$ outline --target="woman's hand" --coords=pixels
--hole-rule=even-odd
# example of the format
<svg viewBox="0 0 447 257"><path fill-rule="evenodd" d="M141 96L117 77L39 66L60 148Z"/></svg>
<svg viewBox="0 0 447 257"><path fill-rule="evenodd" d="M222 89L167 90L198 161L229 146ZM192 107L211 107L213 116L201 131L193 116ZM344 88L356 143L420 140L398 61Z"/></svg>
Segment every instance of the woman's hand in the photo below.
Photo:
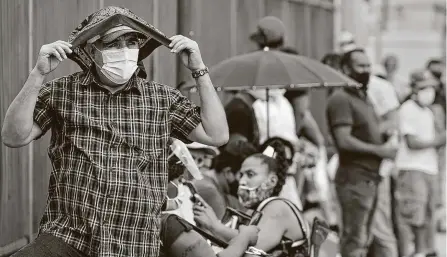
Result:
<svg viewBox="0 0 447 257"><path fill-rule="evenodd" d="M193 207L194 219L195 221L199 226L204 228L210 231L212 231L215 226L215 225L220 223L220 221L217 217L212 208L204 201L202 197L195 193L194 198L196 199Z"/></svg>

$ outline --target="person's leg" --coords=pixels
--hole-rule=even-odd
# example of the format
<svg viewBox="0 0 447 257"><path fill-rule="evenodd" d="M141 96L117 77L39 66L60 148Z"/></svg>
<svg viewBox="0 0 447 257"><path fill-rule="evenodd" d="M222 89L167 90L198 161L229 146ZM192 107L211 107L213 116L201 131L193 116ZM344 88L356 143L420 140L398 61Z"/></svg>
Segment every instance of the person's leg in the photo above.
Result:
<svg viewBox="0 0 447 257"><path fill-rule="evenodd" d="M436 239L436 235L437 229L436 230L437 220L436 209L436 205L439 200L435 199L439 197L439 191L438 186L439 184L437 175L424 174L426 178L428 194L427 201L427 208L424 226L425 224L425 244L426 252L432 254L436 253L435 243Z"/></svg>
<svg viewBox="0 0 447 257"><path fill-rule="evenodd" d="M425 209L419 206L424 203L420 193L418 193L418 188L426 186L419 172L415 171L411 171L401 170L396 181L396 191L395 193L397 222L399 252L401 256L408 256L413 253L412 245L415 243L415 233L419 231L416 228L422 225L423 220L421 211Z"/></svg>
<svg viewBox="0 0 447 257"><path fill-rule="evenodd" d="M340 252L343 257L366 257L367 252L371 237L371 227L373 212L375 208L376 202L377 186L374 182L360 181L358 182L351 182L337 185L337 195L338 195L341 207L343 227L340 244Z"/></svg>
<svg viewBox="0 0 447 257"><path fill-rule="evenodd" d="M84 254L70 245L66 243L62 240L52 235L48 234L42 234L37 237L34 241L17 252L10 257L88 257Z"/></svg>
<svg viewBox="0 0 447 257"><path fill-rule="evenodd" d="M372 243L373 256L380 257L384 256L391 257L398 257L397 242L396 237L394 233L392 221L391 202L390 177L385 176L378 186L378 193L377 208L374 215L374 220L372 228L374 239Z"/></svg>
<svg viewBox="0 0 447 257"><path fill-rule="evenodd" d="M440 232L445 232L446 230L446 176L446 149L444 145L439 151L439 168L438 183L439 181L438 187L440 194L441 214L437 222L437 230Z"/></svg>

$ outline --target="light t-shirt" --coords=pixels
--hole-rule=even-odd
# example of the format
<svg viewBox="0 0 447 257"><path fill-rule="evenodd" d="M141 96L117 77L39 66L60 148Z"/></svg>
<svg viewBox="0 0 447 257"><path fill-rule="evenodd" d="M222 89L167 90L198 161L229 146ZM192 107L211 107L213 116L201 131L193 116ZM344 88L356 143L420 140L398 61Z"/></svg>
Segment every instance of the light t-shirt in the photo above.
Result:
<svg viewBox="0 0 447 257"><path fill-rule="evenodd" d="M371 76L368 86L367 96L372 104L375 112L377 116L381 117L386 114L390 112L399 108L400 104L399 100L394 87L391 83L384 79L380 78L376 76ZM383 160L379 169L379 175L386 176L391 173L394 166L394 160L386 159Z"/></svg>
<svg viewBox="0 0 447 257"><path fill-rule="evenodd" d="M367 94L369 99L373 105L374 110L376 114L380 117L388 113L389 112L398 108L400 104L395 90L392 84L386 80L380 78L376 76L371 76L368 86Z"/></svg>
<svg viewBox="0 0 447 257"><path fill-rule="evenodd" d="M434 139L436 135L434 117L432 111L427 107L424 108L420 106L413 100L408 100L403 104L399 110L399 115L400 131L403 136L407 135L411 135L425 141L432 140ZM401 140L400 147L396 159L396 165L399 170L414 170L423 172L434 175L438 173L438 157L436 148L416 149L409 149L405 140Z"/></svg>
<svg viewBox="0 0 447 257"><path fill-rule="evenodd" d="M296 129L295 118L293 108L289 101L283 96L278 96L268 101L268 106L267 101L261 100L263 99L258 99L253 103L253 107L258 125L259 131L259 144L263 143L269 138L275 137L279 137L290 142L295 145L298 141L298 138L296 134ZM269 122L267 116L267 105L269 110ZM267 123L269 126L269 137L267 134Z"/></svg>

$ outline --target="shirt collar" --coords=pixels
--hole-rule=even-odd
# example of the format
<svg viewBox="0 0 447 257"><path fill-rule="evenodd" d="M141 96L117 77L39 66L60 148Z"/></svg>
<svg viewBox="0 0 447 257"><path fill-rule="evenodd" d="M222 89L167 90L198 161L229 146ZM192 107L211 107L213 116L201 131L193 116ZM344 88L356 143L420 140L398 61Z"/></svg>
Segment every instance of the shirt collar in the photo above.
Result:
<svg viewBox="0 0 447 257"><path fill-rule="evenodd" d="M80 84L84 86L87 86L92 84L93 82L97 85L101 85L102 83L97 78L95 69L93 67L89 69L87 73L84 73L84 76L81 76L80 80ZM122 91L127 91L133 89L137 89L140 94L142 93L143 89L143 83L142 79L139 78L135 75L139 73L139 67L134 73L134 74L128 82L127 85Z"/></svg>

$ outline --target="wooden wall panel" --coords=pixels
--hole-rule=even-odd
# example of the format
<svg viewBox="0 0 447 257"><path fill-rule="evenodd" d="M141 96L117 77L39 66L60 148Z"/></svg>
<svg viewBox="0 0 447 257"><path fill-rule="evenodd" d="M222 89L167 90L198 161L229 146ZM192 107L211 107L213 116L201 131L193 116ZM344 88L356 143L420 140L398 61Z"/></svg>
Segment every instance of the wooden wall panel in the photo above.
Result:
<svg viewBox="0 0 447 257"><path fill-rule="evenodd" d="M67 41L70 33L79 25L82 20L95 11L99 9L99 1L94 1L72 0L68 1L50 0L40 0L34 1L33 10L33 63L35 62L40 46L59 40ZM52 167L47 152L49 141L50 133L47 133L42 139L34 142L34 169L33 173L34 181L34 209L33 216L36 232L46 203L49 178ZM64 76L68 75L80 70L79 66L71 60L66 60L56 70L47 76L47 81Z"/></svg>
<svg viewBox="0 0 447 257"><path fill-rule="evenodd" d="M2 36L0 43L0 58L1 62L0 71L0 122L2 125L8 107L20 90L27 78L29 72L28 67L28 31L29 27L28 12L28 0L18 0L16 1L0 1L0 33ZM23 238L28 227L29 213L27 202L28 192L27 182L28 158L29 147L25 147L20 149L12 149L1 144L0 151L0 247L13 243Z"/></svg>
<svg viewBox="0 0 447 257"><path fill-rule="evenodd" d="M237 21L237 25L236 27L237 31L236 35L237 39L237 54L242 54L257 50L256 44L249 40L249 36L256 31L257 25L258 20L264 16L263 13L264 9L263 2L258 0L238 0L237 3L237 7L236 9L237 13L236 17Z"/></svg>
<svg viewBox="0 0 447 257"><path fill-rule="evenodd" d="M311 7L311 31L312 51L310 57L319 60L327 53L333 51L332 47L333 45L333 21L332 10L315 7ZM321 130L325 137L328 138L329 134L326 116L325 112L327 99L327 91L322 89L312 91L311 98L311 111Z"/></svg>
<svg viewBox="0 0 447 257"><path fill-rule="evenodd" d="M155 71L155 75L154 80L161 83L171 86L175 87L177 84L177 65L178 57L170 52L170 49L164 46L161 46L154 52L155 56L154 67ZM178 34L178 15L177 0L157 0L158 2L156 11L157 21L153 23L168 37Z"/></svg>

